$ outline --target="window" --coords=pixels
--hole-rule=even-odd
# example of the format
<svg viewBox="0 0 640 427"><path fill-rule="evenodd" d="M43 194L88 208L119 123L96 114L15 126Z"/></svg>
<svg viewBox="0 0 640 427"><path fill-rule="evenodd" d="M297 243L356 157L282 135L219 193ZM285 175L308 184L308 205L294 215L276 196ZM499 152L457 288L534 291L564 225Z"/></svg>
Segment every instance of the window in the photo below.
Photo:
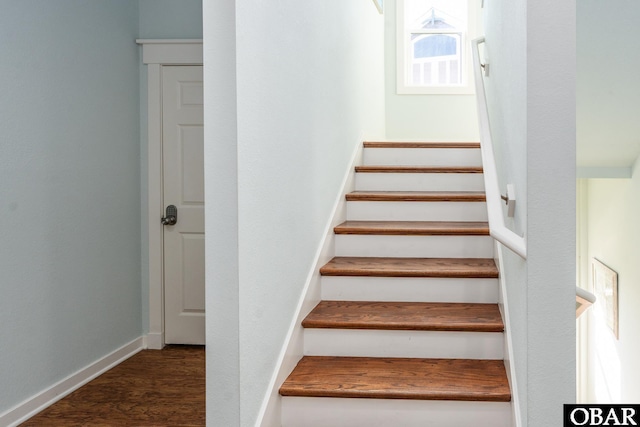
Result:
<svg viewBox="0 0 640 427"><path fill-rule="evenodd" d="M398 94L455 94L472 93L469 44L471 37L475 35L475 0L397 0L397 17L397 63L398 67L397 82Z"/></svg>

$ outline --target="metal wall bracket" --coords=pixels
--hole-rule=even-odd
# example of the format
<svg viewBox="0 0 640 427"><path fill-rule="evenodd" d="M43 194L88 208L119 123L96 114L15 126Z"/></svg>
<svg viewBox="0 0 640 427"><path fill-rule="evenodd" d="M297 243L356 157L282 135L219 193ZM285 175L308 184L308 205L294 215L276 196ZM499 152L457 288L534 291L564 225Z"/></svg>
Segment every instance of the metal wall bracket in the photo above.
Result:
<svg viewBox="0 0 640 427"><path fill-rule="evenodd" d="M507 190L506 195L501 195L501 197L505 202L507 206L507 216L510 218L514 217L515 213L516 199L514 185L512 184L507 184Z"/></svg>

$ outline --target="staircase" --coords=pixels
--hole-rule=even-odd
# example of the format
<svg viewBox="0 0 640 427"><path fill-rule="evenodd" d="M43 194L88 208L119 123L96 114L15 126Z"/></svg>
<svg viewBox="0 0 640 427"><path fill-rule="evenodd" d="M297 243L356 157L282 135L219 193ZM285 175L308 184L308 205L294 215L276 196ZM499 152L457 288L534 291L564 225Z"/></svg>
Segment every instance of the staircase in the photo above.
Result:
<svg viewBox="0 0 640 427"><path fill-rule="evenodd" d="M282 399L282 427L396 426L480 427L511 427L511 394L503 360L504 326L498 306L498 271L493 259L493 241L489 235L479 143L416 143L366 142L364 149L364 165L356 167L356 191L347 194L347 221L335 228L335 258L321 268L321 301L304 320L304 356L280 388Z"/></svg>

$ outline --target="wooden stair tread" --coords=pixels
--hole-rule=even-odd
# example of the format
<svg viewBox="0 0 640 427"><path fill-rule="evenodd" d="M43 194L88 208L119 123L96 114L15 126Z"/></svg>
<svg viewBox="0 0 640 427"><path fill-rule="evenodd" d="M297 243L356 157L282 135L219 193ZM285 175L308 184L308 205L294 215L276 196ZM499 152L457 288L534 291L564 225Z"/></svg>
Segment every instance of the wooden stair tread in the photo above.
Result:
<svg viewBox="0 0 640 427"><path fill-rule="evenodd" d="M439 277L462 278L498 278L498 270L493 259L477 258L395 258L373 257L335 257L320 269L321 275L330 276L363 276L386 277Z"/></svg>
<svg viewBox="0 0 640 427"><path fill-rule="evenodd" d="M346 221L334 228L336 234L382 235L490 235L489 227L487 222L418 221L358 221L353 220Z"/></svg>
<svg viewBox="0 0 640 427"><path fill-rule="evenodd" d="M367 141L363 143L365 148L449 148L480 149L480 142L414 142L392 141Z"/></svg>
<svg viewBox="0 0 640 427"><path fill-rule="evenodd" d="M359 329L392 330L451 331L481 332L504 332L504 325L497 304L465 303L392 302L350 301L321 301L302 322L302 326L306 328Z"/></svg>
<svg viewBox="0 0 640 427"><path fill-rule="evenodd" d="M486 200L485 193L480 191L389 191L354 191L345 195L347 201L441 201L472 202L483 202Z"/></svg>
<svg viewBox="0 0 640 427"><path fill-rule="evenodd" d="M475 174L479 173L483 173L483 168L470 166L466 167L436 166L378 166L364 165L362 166L356 166L355 171L359 173L471 173Z"/></svg>
<svg viewBox="0 0 640 427"><path fill-rule="evenodd" d="M282 396L366 398L429 400L486 401L508 402L512 400L503 360L437 359L304 356L279 390Z"/></svg>

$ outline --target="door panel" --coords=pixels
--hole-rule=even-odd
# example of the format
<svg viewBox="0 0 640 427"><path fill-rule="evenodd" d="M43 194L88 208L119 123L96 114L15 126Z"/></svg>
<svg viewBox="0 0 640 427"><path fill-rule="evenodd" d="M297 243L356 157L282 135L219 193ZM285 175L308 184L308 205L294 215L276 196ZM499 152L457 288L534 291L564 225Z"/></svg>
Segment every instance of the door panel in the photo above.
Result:
<svg viewBox="0 0 640 427"><path fill-rule="evenodd" d="M178 211L176 225L164 225L164 297L165 343L170 344L205 344L204 283L204 195L202 66L164 66L163 71L163 195L165 206L175 205Z"/></svg>

